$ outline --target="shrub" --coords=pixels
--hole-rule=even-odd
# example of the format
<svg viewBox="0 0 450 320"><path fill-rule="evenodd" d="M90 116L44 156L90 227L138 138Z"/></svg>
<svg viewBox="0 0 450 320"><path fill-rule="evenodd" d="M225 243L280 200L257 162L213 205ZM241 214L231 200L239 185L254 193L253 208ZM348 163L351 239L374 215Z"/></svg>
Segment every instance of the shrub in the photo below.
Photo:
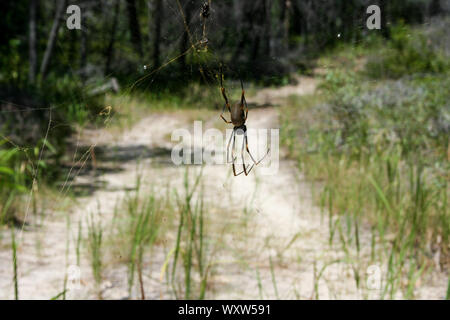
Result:
<svg viewBox="0 0 450 320"><path fill-rule="evenodd" d="M404 25L400 25L392 29L392 37L385 47L380 49L378 52L370 57L366 65L366 72L369 77L374 78L388 78L397 79L406 75L410 75L420 73L441 73L449 70L450 64L441 51L435 46L431 42L423 33L414 31Z"/></svg>

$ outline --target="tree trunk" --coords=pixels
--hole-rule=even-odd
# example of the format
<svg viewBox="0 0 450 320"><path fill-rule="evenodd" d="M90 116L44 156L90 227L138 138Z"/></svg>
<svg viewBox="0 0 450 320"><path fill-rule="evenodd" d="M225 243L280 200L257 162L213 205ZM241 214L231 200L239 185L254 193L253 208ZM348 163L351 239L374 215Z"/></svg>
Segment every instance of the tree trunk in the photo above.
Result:
<svg viewBox="0 0 450 320"><path fill-rule="evenodd" d="M250 14L251 10L249 8L249 3L245 2L241 2L237 1L236 7L235 11L241 12L241 17L238 21L236 28L238 32L239 39L235 48L234 47L234 52L231 61L237 64L239 60L241 55L245 52L246 47L250 44L249 38L249 34L251 34L253 30L253 15Z"/></svg>
<svg viewBox="0 0 450 320"><path fill-rule="evenodd" d="M105 54L106 52L106 55L105 74L107 74L110 72L110 68L112 60L114 53L114 46L117 27L120 8L120 0L115 0L114 12L113 21L111 27L110 37L108 45Z"/></svg>
<svg viewBox="0 0 450 320"><path fill-rule="evenodd" d="M141 58L143 54L142 47L141 34L140 29L140 25L138 19L136 5L136 1L134 0L126 0L126 5L127 9L129 26L131 35L131 39L136 51L139 55Z"/></svg>
<svg viewBox="0 0 450 320"><path fill-rule="evenodd" d="M160 65L160 52L161 32L161 28L163 12L163 7L162 0L154 0L154 7L152 11L153 23L153 30L150 30L150 34L154 33L153 42L153 63L156 68ZM152 25L150 28L152 29Z"/></svg>
<svg viewBox="0 0 450 320"><path fill-rule="evenodd" d="M87 76L87 72L86 68L87 62L88 42L88 31L86 18L85 20L82 27L81 33L80 54L80 63L81 77L83 81L85 80Z"/></svg>
<svg viewBox="0 0 450 320"><path fill-rule="evenodd" d="M182 38L181 44L180 53L184 53L188 50L188 46L189 36L188 30L185 29L190 25L192 6L191 7L191 2L192 1L188 0L186 4L184 9L185 23L183 26L184 30L185 28ZM180 62L182 70L186 70L186 55L184 55L180 58Z"/></svg>
<svg viewBox="0 0 450 320"><path fill-rule="evenodd" d="M281 29L282 41L282 45L284 50L287 50L289 45L289 30L290 26L289 22L290 18L290 13L291 1L289 0L281 0L281 7L280 22L282 26Z"/></svg>
<svg viewBox="0 0 450 320"><path fill-rule="evenodd" d="M47 74L48 68L56 39L60 25L62 16L65 6L66 0L59 0L57 4L55 15L53 23L47 43L46 49L44 55L40 69L41 79L44 80Z"/></svg>
<svg viewBox="0 0 450 320"><path fill-rule="evenodd" d="M381 17L381 32L383 36L384 37L388 39L390 38L390 33L388 25L387 27L388 15L388 8L387 1L385 0L380 0L379 7L380 5Z"/></svg>
<svg viewBox="0 0 450 320"><path fill-rule="evenodd" d="M249 11L249 14L255 16L255 22L256 28L251 28L257 32L253 32L254 36L252 44L251 55L250 54L251 59L250 64L255 64L258 58L260 50L261 42L263 42L263 55L266 54L265 50L265 46L264 41L265 43L266 9L266 3L265 5L266 0L263 0L262 4L258 2L253 11Z"/></svg>
<svg viewBox="0 0 450 320"><path fill-rule="evenodd" d="M30 0L29 11L29 70L28 79L30 84L33 84L35 82L37 65L36 32L36 16L37 0Z"/></svg>
<svg viewBox="0 0 450 320"><path fill-rule="evenodd" d="M264 54L266 57L270 57L271 53L271 18L272 17L271 12L272 4L272 0L264 0L263 3L263 14L265 17L263 21L264 27Z"/></svg>
<svg viewBox="0 0 450 320"><path fill-rule="evenodd" d="M431 16L441 15L441 10L440 1L438 0L432 0L430 6L429 11Z"/></svg>

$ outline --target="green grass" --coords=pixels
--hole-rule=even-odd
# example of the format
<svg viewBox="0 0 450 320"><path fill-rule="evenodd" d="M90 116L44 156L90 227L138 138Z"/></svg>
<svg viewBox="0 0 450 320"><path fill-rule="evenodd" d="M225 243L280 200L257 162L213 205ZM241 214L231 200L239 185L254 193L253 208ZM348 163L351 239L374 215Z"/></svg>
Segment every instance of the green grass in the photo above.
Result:
<svg viewBox="0 0 450 320"><path fill-rule="evenodd" d="M450 215L448 208L448 150L449 146L448 129L450 116L448 108L450 82L445 68L426 66L414 66L411 60L406 59L403 63L412 67L408 72L399 71L398 76L409 76L396 81L384 79L374 82L367 78L367 68L356 71L345 64L336 63L326 74L318 95L292 99L281 115L282 130L281 138L291 157L297 159L299 166L310 180L318 185L321 193L317 200L329 216L329 244L339 242L345 252L352 248L360 252L359 234L361 229L372 230L372 260L388 267L381 298L394 298L399 290L408 298L414 298L414 284L427 272L434 269L432 258L439 250L441 255L440 263L446 270L449 266ZM429 59L439 62L437 55L429 55ZM406 52L398 51L399 59ZM395 32L393 42L399 41L396 36ZM379 55L383 58L390 59L387 55Z"/></svg>
<svg viewBox="0 0 450 320"><path fill-rule="evenodd" d="M107 264L123 263L127 266L128 274L128 293L130 298L136 296L134 292L139 292L138 297L144 300L147 296L146 291L148 287L145 278L155 271L161 271L161 279L170 291L174 298L181 299L203 299L207 297L208 287L208 280L213 267L213 252L209 245L211 237L207 220L201 185L201 173L197 175L190 174L186 169L182 190L168 189L166 194L156 196L156 191L152 188L145 187L140 179L137 180L135 190L129 192L126 197L117 204L114 210L112 221L106 229L110 231L104 236L107 240L102 248L105 256L112 258ZM164 263L161 270L152 270L153 259L156 254L161 254L163 248L168 249ZM118 256L123 257L118 261L113 259Z"/></svg>
<svg viewBox="0 0 450 320"><path fill-rule="evenodd" d="M130 294L133 286L135 273L137 268L141 298L145 300L145 293L143 281L143 258L145 251L154 245L161 227L162 219L162 213L156 202L155 198L153 194L148 195L145 199L140 199L139 190L139 180L136 194L126 199L126 204L128 216L127 232L131 235L128 252L129 252L128 279L129 292Z"/></svg>
<svg viewBox="0 0 450 320"><path fill-rule="evenodd" d="M172 261L171 275L170 279L175 297L187 299L203 299L205 298L210 266L208 259L208 250L206 240L207 236L205 228L203 195L202 197L202 191L194 203L192 203L193 197L199 187L201 177L201 173L196 177L192 186L189 185L189 175L187 170L184 179L184 198L176 192L176 200L179 216L175 249ZM176 274L179 267L179 258L181 258L184 274L184 295L177 286L177 278ZM193 272L197 273L198 282L194 283Z"/></svg>
<svg viewBox="0 0 450 320"><path fill-rule="evenodd" d="M19 281L18 277L17 266L17 246L14 227L11 227L11 243L13 267L13 276L14 292L14 296L15 300L19 300L18 280Z"/></svg>
<svg viewBox="0 0 450 320"><path fill-rule="evenodd" d="M156 197L153 190L148 190L144 191L139 177L136 182L136 188L126 194L125 198L118 201L115 206L108 232L106 236L108 240L105 247L105 251L113 257L118 256L123 257L118 261L113 261L113 263L125 263L127 267L127 276L128 294L132 298L137 276L138 289L141 299L146 299L144 277L148 273L152 263L152 255L154 248L160 244L163 239L171 220L171 204L163 198Z"/></svg>
<svg viewBox="0 0 450 320"><path fill-rule="evenodd" d="M276 278L272 258L273 257L269 256L270 268L272 283L273 286L276 299L278 300L280 299L278 291Z"/></svg>
<svg viewBox="0 0 450 320"><path fill-rule="evenodd" d="M87 222L88 230L88 246L90 255L90 259L93 276L95 281L99 298L101 298L100 285L102 280L103 266L103 259L104 253L102 248L103 242L103 231L100 219L96 217L91 213L91 214Z"/></svg>

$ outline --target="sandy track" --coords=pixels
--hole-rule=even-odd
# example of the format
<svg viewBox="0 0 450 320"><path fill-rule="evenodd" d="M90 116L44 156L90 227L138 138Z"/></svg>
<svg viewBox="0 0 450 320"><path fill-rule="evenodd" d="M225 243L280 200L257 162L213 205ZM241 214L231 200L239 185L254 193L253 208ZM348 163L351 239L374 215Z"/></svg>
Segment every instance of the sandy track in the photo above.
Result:
<svg viewBox="0 0 450 320"><path fill-rule="evenodd" d="M230 165L205 165L203 169L203 181L206 204L212 216L226 213L229 217L216 217L225 223L241 219L248 214L245 235L226 233L220 236L226 245L221 251L211 278L212 289L207 298L237 299L270 298L294 299L298 298L307 299L316 297L315 282L320 298L349 298L353 299L377 297L377 292L369 292L369 296L363 295L356 285L350 264L346 262L331 263L346 258L338 245L328 246L328 220L313 203L310 187L292 161L280 159L278 173L274 175L262 175L262 170L258 167L248 176L232 177ZM170 150L174 144L166 138L174 129L185 128L192 131L192 125L176 114L155 114L141 120L133 128L118 136L112 136L105 130L84 133L83 143L106 147L131 157L119 165L122 171L103 174L97 177L91 176L77 177L75 183L93 184L100 179L104 186L91 195L78 199L78 204L70 210L71 224L68 229L63 212L48 212L43 227L25 232L19 244L19 294L22 299L49 299L62 291L66 265L75 264L74 242L77 232L77 221L86 221L88 213L97 213L106 226L116 202L124 196L127 190L135 186L137 176L141 175L143 185L155 187L163 193L169 182L171 188L181 189L185 168L172 165L168 154L140 158L138 153L150 155L157 150ZM137 298L137 293L129 297L126 290L126 267L122 265L108 266L104 276L103 297L108 299ZM159 279L159 271L163 264L166 252L161 248L153 252L151 272L144 280L148 299L173 298L166 287ZM315 83L313 79L305 78L296 86L279 89L264 89L251 102L258 104L280 102L282 98L294 94L305 94L314 91ZM2 243L6 247L0 251L0 298L13 298L11 255L6 236ZM247 128L279 129L277 108L250 109ZM69 298L96 298L89 262L84 254L81 264L82 289L69 294ZM419 298L442 298L446 285L438 278L432 287L420 291ZM315 276L322 267L330 263L318 282ZM265 145L258 146L250 140L250 150L263 150ZM369 247L369 239L362 235L361 247ZM218 119L207 120L205 127L214 127ZM69 253L66 261L66 242L69 237L70 242ZM36 247L36 239L40 239L40 252Z"/></svg>

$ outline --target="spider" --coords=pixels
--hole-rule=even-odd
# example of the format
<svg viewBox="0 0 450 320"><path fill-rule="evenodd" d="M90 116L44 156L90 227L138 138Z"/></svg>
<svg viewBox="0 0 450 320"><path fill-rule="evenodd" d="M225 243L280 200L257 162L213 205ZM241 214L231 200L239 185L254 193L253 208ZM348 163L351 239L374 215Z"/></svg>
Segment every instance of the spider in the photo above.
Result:
<svg viewBox="0 0 450 320"><path fill-rule="evenodd" d="M200 16L205 19L207 19L209 17L210 13L210 6L208 2L204 2L202 5Z"/></svg>
<svg viewBox="0 0 450 320"><path fill-rule="evenodd" d="M245 93L242 79L240 80L242 92L240 101L231 106L226 94L222 81L223 75L221 75L220 82L222 95L225 101L222 112L220 116L227 124L233 124L234 126L227 147L227 163L230 163L229 156L229 150L231 142L233 139L232 150L232 167L234 176L237 176L243 173L247 176L254 166L258 165L267 155L271 149L268 149L266 154L258 161L256 161L250 152L248 146L247 128L245 124L248 114L248 106L245 97ZM235 164L236 157L235 154L235 139L236 134L240 135L244 135L242 143L241 155L243 168L242 172L236 173ZM244 160L244 144L248 154L253 162L251 166L246 166ZM223 116L226 107L230 113L231 121L225 120L227 119Z"/></svg>

